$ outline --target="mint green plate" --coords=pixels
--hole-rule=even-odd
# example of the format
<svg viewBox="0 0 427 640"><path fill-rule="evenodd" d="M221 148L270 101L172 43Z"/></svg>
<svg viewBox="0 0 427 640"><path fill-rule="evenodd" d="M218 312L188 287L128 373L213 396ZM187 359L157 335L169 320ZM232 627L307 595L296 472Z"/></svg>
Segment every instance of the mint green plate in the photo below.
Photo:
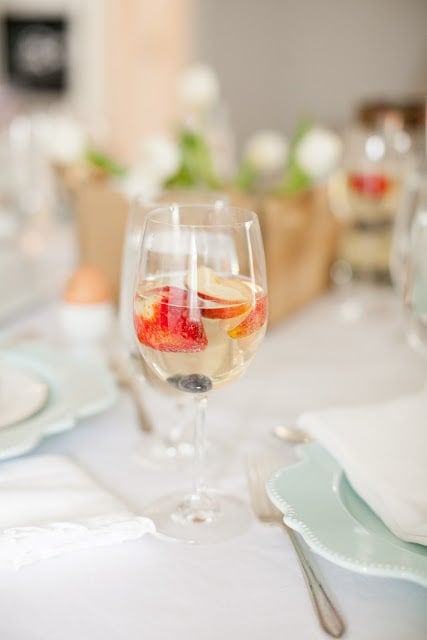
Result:
<svg viewBox="0 0 427 640"><path fill-rule="evenodd" d="M80 355L34 343L0 350L0 365L12 366L34 375L48 386L48 396L46 402L36 414L0 430L0 461L27 453L36 447L44 438L73 428L79 420L94 415L111 407L117 398L117 389L111 374L99 358L88 355Z"/></svg>
<svg viewBox="0 0 427 640"><path fill-rule="evenodd" d="M392 533L351 487L341 467L318 443L301 446L303 459L295 465L283 468L274 473L267 483L267 491L271 501L283 512L286 524L300 533L312 550L331 561L348 569L366 574L410 580L427 587L427 546L402 541Z"/></svg>

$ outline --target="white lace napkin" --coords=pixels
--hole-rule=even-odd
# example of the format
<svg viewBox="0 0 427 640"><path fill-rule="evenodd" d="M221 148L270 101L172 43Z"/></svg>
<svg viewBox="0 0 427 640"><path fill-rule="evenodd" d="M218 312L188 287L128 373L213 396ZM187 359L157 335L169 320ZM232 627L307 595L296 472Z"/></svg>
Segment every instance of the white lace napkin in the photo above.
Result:
<svg viewBox="0 0 427 640"><path fill-rule="evenodd" d="M308 431L328 450L344 469L349 481L355 490L397 536L405 540L427 545L427 386L422 391L381 404L338 408L303 414L298 421L299 426Z"/></svg>
<svg viewBox="0 0 427 640"><path fill-rule="evenodd" d="M32 457L4 463L0 467L0 566L17 568L44 558L56 556L67 551L117 543L138 538L147 532L154 532L154 526L150 519L136 516L118 499L103 489L78 466L67 457L50 455Z"/></svg>

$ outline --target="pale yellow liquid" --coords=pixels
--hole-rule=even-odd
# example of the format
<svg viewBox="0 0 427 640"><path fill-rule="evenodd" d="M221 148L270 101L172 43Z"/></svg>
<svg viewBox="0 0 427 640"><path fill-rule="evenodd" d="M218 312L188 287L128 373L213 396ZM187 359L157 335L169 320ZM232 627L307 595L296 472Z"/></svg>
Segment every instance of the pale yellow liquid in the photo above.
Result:
<svg viewBox="0 0 427 640"><path fill-rule="evenodd" d="M174 352L157 350L139 343L140 352L149 366L164 380L176 376L185 376L195 374L200 374L209 378L214 388L225 384L240 376L246 369L254 356L266 330L266 321L260 328L249 335L239 338L231 338L227 332L241 323L250 311L248 311L238 316L226 319L216 319L202 317L201 321L207 338L207 346L200 351L192 352ZM200 305L225 309L224 304L216 305L212 302L208 302L199 300ZM138 295L139 302L149 301L150 296L144 295L144 289ZM150 290L154 284L150 283Z"/></svg>

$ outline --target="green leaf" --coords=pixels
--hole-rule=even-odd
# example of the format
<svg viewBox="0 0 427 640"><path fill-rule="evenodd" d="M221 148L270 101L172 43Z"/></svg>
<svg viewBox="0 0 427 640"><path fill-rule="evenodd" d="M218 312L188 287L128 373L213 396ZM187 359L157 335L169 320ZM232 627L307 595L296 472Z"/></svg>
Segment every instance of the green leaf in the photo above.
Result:
<svg viewBox="0 0 427 640"><path fill-rule="evenodd" d="M92 166L102 170L109 174L113 176L123 176L126 172L125 168L109 156L103 152L93 148L88 148L86 151L86 161Z"/></svg>
<svg viewBox="0 0 427 640"><path fill-rule="evenodd" d="M284 180L276 192L281 195L290 195L295 194L308 188L311 186L311 178L301 169L297 163L295 163L289 166Z"/></svg>
<svg viewBox="0 0 427 640"><path fill-rule="evenodd" d="M213 167L211 152L202 135L192 130L185 129L181 131L178 142L181 153L181 164L176 174L169 179L166 184L167 187L183 187L187 188L203 186L215 189L219 188L220 184Z"/></svg>
<svg viewBox="0 0 427 640"><path fill-rule="evenodd" d="M290 195L305 190L310 187L312 183L311 179L298 164L296 157L297 148L300 142L312 127L313 123L310 117L302 117L297 124L294 135L291 140L290 145L287 165L284 178L277 190L278 195Z"/></svg>
<svg viewBox="0 0 427 640"><path fill-rule="evenodd" d="M246 160L247 161L243 161L238 173L235 179L235 183L238 188L244 191L250 190L254 185L259 174L253 164Z"/></svg>
<svg viewBox="0 0 427 640"><path fill-rule="evenodd" d="M186 188L190 188L196 186L193 178L190 174L187 167L181 165L177 173L166 181L166 186L169 188L177 188L181 187Z"/></svg>
<svg viewBox="0 0 427 640"><path fill-rule="evenodd" d="M290 162L295 162L296 151L299 144L304 137L309 131L313 127L313 123L312 119L307 116L303 116L298 122L296 127L295 132L291 140L290 145L288 160Z"/></svg>

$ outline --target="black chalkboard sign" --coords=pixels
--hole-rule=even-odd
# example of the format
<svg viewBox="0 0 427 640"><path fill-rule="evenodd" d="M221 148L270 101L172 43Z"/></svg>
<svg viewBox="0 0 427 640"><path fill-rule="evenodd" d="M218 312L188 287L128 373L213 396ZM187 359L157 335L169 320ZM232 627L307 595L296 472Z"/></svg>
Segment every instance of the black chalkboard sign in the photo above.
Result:
<svg viewBox="0 0 427 640"><path fill-rule="evenodd" d="M67 42L68 22L66 17L40 17L18 16L5 14L2 18L1 23L3 49L4 73L8 83L19 88L40 91L48 91L62 93L67 89L68 77L68 46Z"/></svg>

